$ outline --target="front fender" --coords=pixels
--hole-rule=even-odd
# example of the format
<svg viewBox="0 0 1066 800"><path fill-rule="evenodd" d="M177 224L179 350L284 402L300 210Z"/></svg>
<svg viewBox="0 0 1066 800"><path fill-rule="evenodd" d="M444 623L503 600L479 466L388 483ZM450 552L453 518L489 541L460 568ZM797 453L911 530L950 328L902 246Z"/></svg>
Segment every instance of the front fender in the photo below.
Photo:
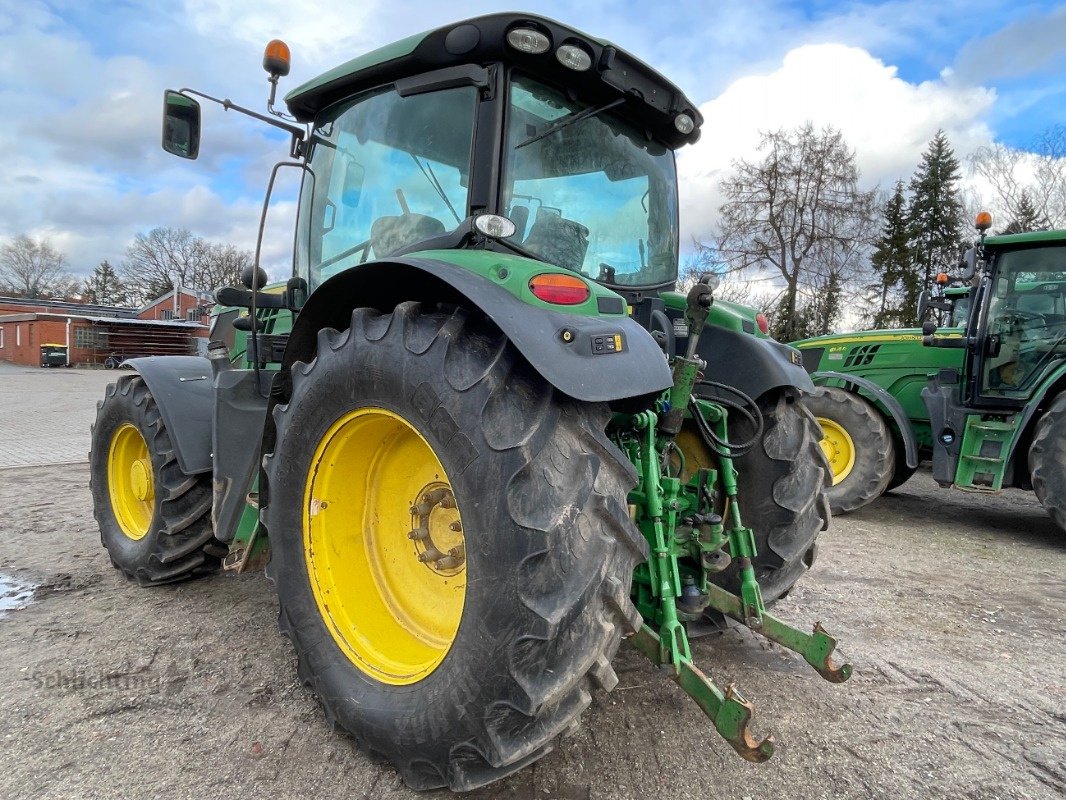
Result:
<svg viewBox="0 0 1066 800"><path fill-rule="evenodd" d="M143 378L159 409L164 424L174 444L176 457L179 467L184 474L191 475L212 471L211 447L214 394L212 373L208 359L194 356L153 356L129 359L127 363Z"/></svg>
<svg viewBox="0 0 1066 800"><path fill-rule="evenodd" d="M317 288L297 316L285 350L284 366L314 358L317 332L324 327L347 329L354 307L373 307L387 313L402 301L416 300L428 304L442 302L476 307L496 324L536 371L557 389L581 401L598 402L622 400L661 392L672 385L672 376L663 353L650 334L635 321L622 315L580 316L529 305L487 279L461 267L431 258L404 257L368 264L337 274ZM621 352L596 346L596 338L621 336Z"/></svg>

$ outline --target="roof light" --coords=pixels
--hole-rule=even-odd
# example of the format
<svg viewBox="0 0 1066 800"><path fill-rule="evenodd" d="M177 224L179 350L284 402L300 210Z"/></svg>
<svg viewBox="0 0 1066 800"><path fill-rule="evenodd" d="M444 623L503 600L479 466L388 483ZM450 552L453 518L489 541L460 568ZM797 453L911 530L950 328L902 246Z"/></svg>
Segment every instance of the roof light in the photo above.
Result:
<svg viewBox="0 0 1066 800"><path fill-rule="evenodd" d="M950 276L945 272L939 272L936 277L936 283L943 286L950 282Z"/></svg>
<svg viewBox="0 0 1066 800"><path fill-rule="evenodd" d="M285 42L277 38L267 43L264 51L263 68L272 76L285 76L289 74L291 63L291 57L289 48Z"/></svg>
<svg viewBox="0 0 1066 800"><path fill-rule="evenodd" d="M765 334L769 334L769 325L768 320L765 314L759 311L756 316L756 323L761 333Z"/></svg>
<svg viewBox="0 0 1066 800"><path fill-rule="evenodd" d="M529 290L539 299L548 303L562 305L576 305L584 302L590 297L590 290L587 284L577 276L557 273L545 273L533 277L529 282Z"/></svg>
<svg viewBox="0 0 1066 800"><path fill-rule="evenodd" d="M581 72L586 71L591 68L592 62L591 56L582 48L574 44L563 44L556 52L556 59L565 66L573 70Z"/></svg>
<svg viewBox="0 0 1066 800"><path fill-rule="evenodd" d="M675 116L674 121L675 128L684 135L692 133L695 127L695 123L692 117L684 113L682 113Z"/></svg>
<svg viewBox="0 0 1066 800"><path fill-rule="evenodd" d="M987 211L981 211L976 215L975 226L979 231L983 232L989 229L992 224L992 215Z"/></svg>
<svg viewBox="0 0 1066 800"><path fill-rule="evenodd" d="M506 40L511 47L521 52L532 54L541 54L547 52L551 47L551 39L545 34L532 28L518 27L509 31L506 35Z"/></svg>
<svg viewBox="0 0 1066 800"><path fill-rule="evenodd" d="M486 236L497 239L509 238L514 235L516 231L516 226L514 222L504 216L492 214L483 214L478 216L474 220L474 227L480 232Z"/></svg>

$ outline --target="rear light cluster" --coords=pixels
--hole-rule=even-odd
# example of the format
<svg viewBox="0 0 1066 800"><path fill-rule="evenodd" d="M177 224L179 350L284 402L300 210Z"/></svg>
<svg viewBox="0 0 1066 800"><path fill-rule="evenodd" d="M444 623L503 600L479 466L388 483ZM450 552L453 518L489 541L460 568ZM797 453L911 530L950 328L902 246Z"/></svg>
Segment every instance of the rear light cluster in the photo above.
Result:
<svg viewBox="0 0 1066 800"><path fill-rule="evenodd" d="M533 277L529 282L529 288L533 295L544 302L559 305L577 305L585 302L590 296L590 289L584 281L575 276L556 273L545 273Z"/></svg>
<svg viewBox="0 0 1066 800"><path fill-rule="evenodd" d="M769 334L769 326L767 317L761 312L756 315L756 323L760 331L764 334Z"/></svg>

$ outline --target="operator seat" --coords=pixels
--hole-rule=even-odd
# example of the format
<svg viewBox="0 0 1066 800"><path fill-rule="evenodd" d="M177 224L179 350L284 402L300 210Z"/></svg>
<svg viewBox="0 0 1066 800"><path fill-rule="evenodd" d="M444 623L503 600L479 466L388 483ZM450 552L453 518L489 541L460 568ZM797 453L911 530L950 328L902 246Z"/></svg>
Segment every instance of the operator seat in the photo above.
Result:
<svg viewBox="0 0 1066 800"><path fill-rule="evenodd" d="M543 208L538 213L530 231L523 244L524 247L553 264L576 271L580 271L589 245L588 239L589 229L578 222L561 217L559 213L552 213Z"/></svg>
<svg viewBox="0 0 1066 800"><path fill-rule="evenodd" d="M400 215L379 217L372 223L370 235L371 247L376 258L387 256L419 241L445 233L445 225L435 218L420 214L409 213Z"/></svg>

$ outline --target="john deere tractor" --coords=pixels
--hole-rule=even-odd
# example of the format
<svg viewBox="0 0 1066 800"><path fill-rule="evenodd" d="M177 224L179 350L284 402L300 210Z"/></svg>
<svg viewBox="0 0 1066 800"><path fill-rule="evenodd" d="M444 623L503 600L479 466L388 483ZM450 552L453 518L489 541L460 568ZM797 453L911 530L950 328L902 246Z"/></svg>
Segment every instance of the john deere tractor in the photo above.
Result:
<svg viewBox="0 0 1066 800"><path fill-rule="evenodd" d="M933 476L940 484L974 492L997 492L1007 485L1032 490L1059 527L1066 527L1066 230L984 237L992 218L984 211L976 219L980 240L964 257L957 278L966 285L922 297L920 317L933 307L947 314L950 326L943 330L927 321L921 331L868 332L796 342L818 387L810 405L823 426L823 444L835 473L830 498L835 512L860 508L909 478L921 459L932 458Z"/></svg>
<svg viewBox="0 0 1066 800"><path fill-rule="evenodd" d="M288 114L273 109L274 86L289 69L288 47L272 41L264 57L272 88L268 115L216 101L281 129L290 137L289 157L274 167L264 207L281 168L303 174L292 277L271 287L257 265L238 286L219 289L208 357L137 358L99 406L91 457L93 499L104 544L117 568L143 585L163 584L221 569L241 571L264 565L277 587L280 626L297 651L300 678L317 694L329 720L393 763L411 787L469 789L508 775L544 755L590 705L592 689L616 686L612 660L623 636L680 683L739 754L755 762L771 757L773 739L752 736L750 704L734 689L721 690L692 663L688 634L730 620L795 651L831 682L851 675L831 660L835 642L819 625L809 633L789 627L766 609L809 567L828 514L817 424L802 403L811 385L797 352L766 337L749 311L715 302L708 280L677 293L678 213L674 150L699 138L701 118L693 103L661 75L618 47L542 17L499 13L449 25L363 55L302 85L286 97ZM178 156L195 158L200 139L200 91L165 94L163 147Z"/></svg>

